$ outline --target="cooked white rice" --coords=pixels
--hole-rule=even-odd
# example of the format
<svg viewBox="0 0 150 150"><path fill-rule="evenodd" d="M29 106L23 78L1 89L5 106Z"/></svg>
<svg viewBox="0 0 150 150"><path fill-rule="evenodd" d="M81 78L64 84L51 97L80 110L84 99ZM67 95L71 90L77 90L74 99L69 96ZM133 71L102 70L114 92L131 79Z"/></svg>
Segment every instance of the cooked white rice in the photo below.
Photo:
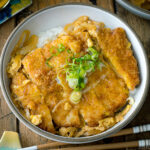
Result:
<svg viewBox="0 0 150 150"><path fill-rule="evenodd" d="M55 40L59 34L60 33L63 31L63 27L59 26L59 27L52 28L47 30L43 32L40 32L38 35L39 38L37 46L38 48L43 46L49 41Z"/></svg>

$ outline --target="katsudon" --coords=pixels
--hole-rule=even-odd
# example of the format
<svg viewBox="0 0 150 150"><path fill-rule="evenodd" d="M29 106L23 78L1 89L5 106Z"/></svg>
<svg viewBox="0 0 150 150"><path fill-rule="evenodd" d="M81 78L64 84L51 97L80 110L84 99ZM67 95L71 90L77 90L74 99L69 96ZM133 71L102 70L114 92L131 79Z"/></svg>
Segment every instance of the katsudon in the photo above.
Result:
<svg viewBox="0 0 150 150"><path fill-rule="evenodd" d="M30 32L26 29L22 34L18 42L14 48L11 59L8 65L7 70L8 75L11 80L10 85L12 99L14 103L23 115L33 124L49 132L63 136L74 137L91 136L102 132L110 128L123 119L124 115L129 111L133 104L133 98L130 97L130 91L134 90L140 82L137 62L131 49L131 45L127 38L124 28L111 29L106 27L104 23L91 20L88 16L82 16L73 22L64 26L63 30L53 39L44 41L44 45L38 47L39 37L35 35L30 36Z"/></svg>

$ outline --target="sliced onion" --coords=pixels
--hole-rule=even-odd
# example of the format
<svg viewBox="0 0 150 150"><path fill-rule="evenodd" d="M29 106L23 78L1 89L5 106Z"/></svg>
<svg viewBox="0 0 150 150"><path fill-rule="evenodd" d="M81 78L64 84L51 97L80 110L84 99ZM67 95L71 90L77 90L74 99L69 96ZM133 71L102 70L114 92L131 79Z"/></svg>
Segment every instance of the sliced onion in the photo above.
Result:
<svg viewBox="0 0 150 150"><path fill-rule="evenodd" d="M70 100L71 102L75 104L78 104L80 101L82 94L80 91L74 91L71 93Z"/></svg>

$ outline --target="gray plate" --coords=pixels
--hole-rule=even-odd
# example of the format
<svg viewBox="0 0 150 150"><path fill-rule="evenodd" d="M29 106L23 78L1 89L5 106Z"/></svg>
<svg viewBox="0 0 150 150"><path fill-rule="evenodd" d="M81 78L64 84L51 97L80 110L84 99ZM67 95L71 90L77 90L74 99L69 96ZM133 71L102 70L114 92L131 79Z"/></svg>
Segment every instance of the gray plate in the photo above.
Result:
<svg viewBox="0 0 150 150"><path fill-rule="evenodd" d="M132 4L126 0L116 0L119 4L132 13L146 19L149 19L150 21L150 11L143 9Z"/></svg>

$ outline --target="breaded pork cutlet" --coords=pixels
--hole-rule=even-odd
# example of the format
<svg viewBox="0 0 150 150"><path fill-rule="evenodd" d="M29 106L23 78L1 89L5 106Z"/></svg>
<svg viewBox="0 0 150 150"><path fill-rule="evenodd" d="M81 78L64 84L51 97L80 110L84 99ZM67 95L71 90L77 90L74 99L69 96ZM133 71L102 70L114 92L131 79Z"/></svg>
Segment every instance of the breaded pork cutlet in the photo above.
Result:
<svg viewBox="0 0 150 150"><path fill-rule="evenodd" d="M131 45L128 40L125 33L124 29L120 28L119 28L112 30L112 31L106 28L102 28L99 33L98 38L99 45L104 55L110 62L115 70L118 74L118 75L122 77L130 90L134 90L134 88L138 85L140 81L139 78L139 74L138 69L137 62L130 47Z"/></svg>

